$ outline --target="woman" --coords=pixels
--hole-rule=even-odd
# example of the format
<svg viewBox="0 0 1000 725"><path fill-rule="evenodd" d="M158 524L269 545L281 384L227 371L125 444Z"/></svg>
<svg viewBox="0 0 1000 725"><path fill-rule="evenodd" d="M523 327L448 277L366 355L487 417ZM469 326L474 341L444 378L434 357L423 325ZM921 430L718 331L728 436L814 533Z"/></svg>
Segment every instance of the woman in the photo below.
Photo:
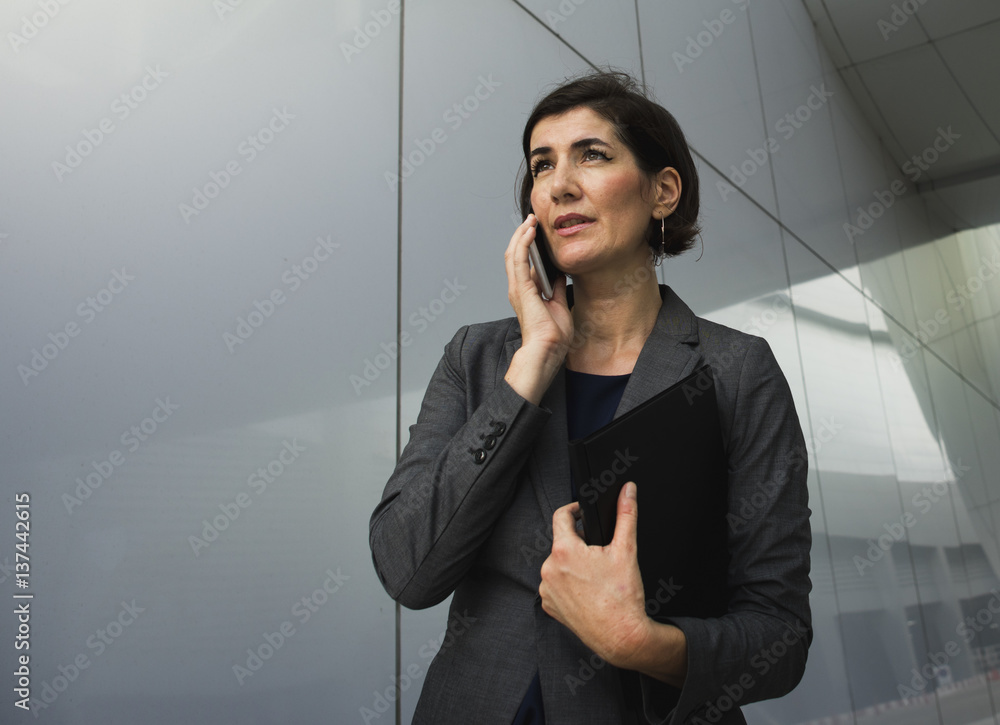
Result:
<svg viewBox="0 0 1000 725"><path fill-rule="evenodd" d="M526 123L521 207L526 219L515 232L505 254L509 299L517 317L462 327L449 344L428 386L417 422L370 523L370 541L377 573L391 597L409 608L431 607L453 593L447 635L427 674L413 723L481 723L744 722L739 705L788 693L800 680L812 636L808 601L810 536L803 437L787 385L765 341L696 317L668 286L658 285L650 261L688 250L697 231L698 175L681 131L668 111L646 98L626 74L599 72L565 83L541 100ZM614 543L606 547L587 547L574 524L579 510L568 466L567 441L587 434L677 381L705 362L712 364L729 471L729 606L720 618L675 617L665 624L648 619L635 548L635 484L622 488ZM543 299L527 257L530 243L543 235L555 267L574 278L572 288L560 274L551 300ZM623 704L618 669L640 672L642 703Z"/></svg>

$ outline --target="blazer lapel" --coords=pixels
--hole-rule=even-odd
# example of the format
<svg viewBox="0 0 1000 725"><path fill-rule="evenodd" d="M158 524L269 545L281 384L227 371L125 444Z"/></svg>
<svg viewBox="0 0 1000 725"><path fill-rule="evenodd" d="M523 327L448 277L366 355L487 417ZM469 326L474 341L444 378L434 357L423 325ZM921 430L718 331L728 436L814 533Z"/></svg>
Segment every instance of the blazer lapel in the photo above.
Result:
<svg viewBox="0 0 1000 725"><path fill-rule="evenodd" d="M695 316L683 301L666 285L659 285L662 303L657 320L638 357L614 417L618 417L677 382L695 369L701 358L697 352L698 336L697 322Z"/></svg>

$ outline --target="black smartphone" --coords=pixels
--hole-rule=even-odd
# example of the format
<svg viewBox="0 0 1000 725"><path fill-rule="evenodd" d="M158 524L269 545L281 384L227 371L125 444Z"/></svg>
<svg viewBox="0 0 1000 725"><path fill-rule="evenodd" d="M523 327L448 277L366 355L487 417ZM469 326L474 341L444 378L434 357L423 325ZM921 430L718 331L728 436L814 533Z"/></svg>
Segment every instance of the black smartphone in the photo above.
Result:
<svg viewBox="0 0 1000 725"><path fill-rule="evenodd" d="M529 257L533 266L541 270L540 278L543 286L542 294L545 299L551 299L553 294L552 287L559 275L564 274L553 263L546 237L541 228L540 221L536 220L535 231L535 239L529 247Z"/></svg>

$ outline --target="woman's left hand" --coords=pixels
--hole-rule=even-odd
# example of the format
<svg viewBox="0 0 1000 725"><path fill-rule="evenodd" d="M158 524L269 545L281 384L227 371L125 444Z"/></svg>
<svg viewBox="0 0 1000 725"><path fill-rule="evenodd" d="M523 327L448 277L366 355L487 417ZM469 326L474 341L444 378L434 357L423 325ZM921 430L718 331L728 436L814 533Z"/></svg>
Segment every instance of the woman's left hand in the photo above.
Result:
<svg viewBox="0 0 1000 725"><path fill-rule="evenodd" d="M577 502L559 508L553 515L553 543L551 553L541 567L542 582L539 589L544 611L567 627L604 660L617 667L632 669L629 665L651 636L650 625L654 623L646 616L643 585L638 565L636 536L637 506L635 483L629 482L623 487L618 500L615 534L610 545L604 547L587 545L575 525L581 508Z"/></svg>

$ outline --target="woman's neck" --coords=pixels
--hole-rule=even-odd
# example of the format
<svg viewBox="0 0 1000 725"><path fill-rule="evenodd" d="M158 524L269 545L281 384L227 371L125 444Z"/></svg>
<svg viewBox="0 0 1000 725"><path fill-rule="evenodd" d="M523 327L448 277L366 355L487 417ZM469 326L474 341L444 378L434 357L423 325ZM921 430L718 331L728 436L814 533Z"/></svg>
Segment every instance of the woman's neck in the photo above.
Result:
<svg viewBox="0 0 1000 725"><path fill-rule="evenodd" d="M631 372L635 362L656 321L662 302L656 276L650 271L645 275L638 275L629 280L621 279L613 284L603 281L595 283L589 279L573 278L574 305L572 309L575 333L573 342L567 356L567 366L572 370L602 374L623 374Z"/></svg>

